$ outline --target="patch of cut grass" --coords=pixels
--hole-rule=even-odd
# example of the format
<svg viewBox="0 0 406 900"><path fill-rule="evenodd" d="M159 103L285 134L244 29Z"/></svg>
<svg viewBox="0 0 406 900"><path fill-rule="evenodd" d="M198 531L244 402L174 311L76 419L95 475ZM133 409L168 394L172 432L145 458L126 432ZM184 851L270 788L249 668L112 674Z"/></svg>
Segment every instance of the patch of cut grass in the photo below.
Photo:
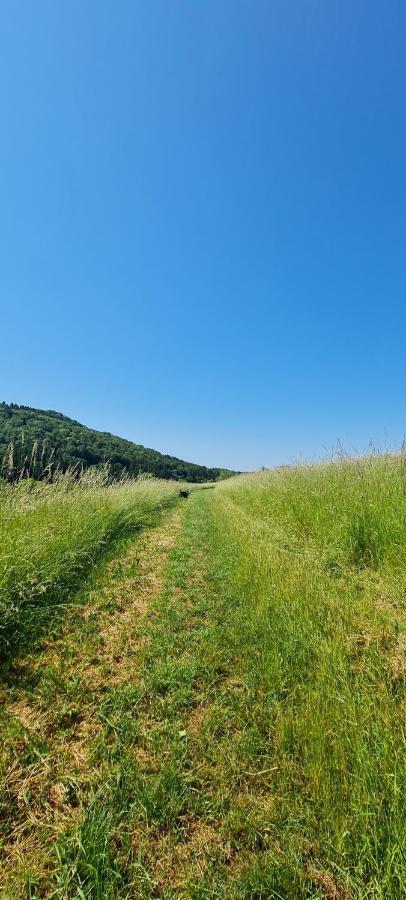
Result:
<svg viewBox="0 0 406 900"><path fill-rule="evenodd" d="M182 508L161 515L161 523L130 540L122 540L119 557L107 558L96 567L59 631L43 647L10 666L6 683L1 691L2 712L0 768L1 775L0 890L8 890L13 899L26 897L29 883L30 896L81 896L81 884L91 883L90 896L104 896L116 877L115 850L109 843L112 824L116 821L114 813L99 803L99 793L110 796L112 805L120 806L117 797L123 797L123 783L113 762L113 745L117 733L130 744L137 732L133 709L141 690L137 681L138 658L149 601L162 584L162 566L176 535ZM98 847L100 858L92 857L92 847ZM58 855L52 849L59 836Z"/></svg>
<svg viewBox="0 0 406 900"><path fill-rule="evenodd" d="M100 756L124 784L130 771L131 790L111 828L110 846L124 846L127 835L132 835L123 860L127 896L174 898L186 897L263 898L401 898L405 887L405 787L404 671L399 660L404 632L405 573L399 521L393 535L392 524L403 517L403 475L397 460L387 459L235 479L209 492L194 494L188 506L180 541L171 553L164 589L150 612L148 639L142 650L142 677L133 708L119 706L99 748ZM361 505L371 501L378 516L378 484L382 541L375 553L370 533L367 554L353 536ZM106 810L111 809L111 798L101 792L97 801Z"/></svg>

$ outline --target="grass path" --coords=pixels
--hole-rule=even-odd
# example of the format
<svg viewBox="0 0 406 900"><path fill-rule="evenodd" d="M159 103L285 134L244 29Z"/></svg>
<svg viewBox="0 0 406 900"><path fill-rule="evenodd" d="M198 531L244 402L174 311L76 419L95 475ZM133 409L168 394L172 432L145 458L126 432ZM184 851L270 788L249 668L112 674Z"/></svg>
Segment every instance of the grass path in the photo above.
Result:
<svg viewBox="0 0 406 900"><path fill-rule="evenodd" d="M92 791L105 774L98 750L108 718L104 711L110 697L120 692L131 691L136 681L139 652L145 639L142 622L147 613L151 597L161 590L165 561L180 529L182 507L165 514L162 523L129 542L125 540L118 555L98 567L80 598L73 607L57 637L44 641L40 652L19 660L9 668L0 696L2 715L0 759L2 778L1 810L2 814L0 878L1 897L51 896L57 879L58 861L54 851L55 843L60 835L71 830L82 817Z"/></svg>

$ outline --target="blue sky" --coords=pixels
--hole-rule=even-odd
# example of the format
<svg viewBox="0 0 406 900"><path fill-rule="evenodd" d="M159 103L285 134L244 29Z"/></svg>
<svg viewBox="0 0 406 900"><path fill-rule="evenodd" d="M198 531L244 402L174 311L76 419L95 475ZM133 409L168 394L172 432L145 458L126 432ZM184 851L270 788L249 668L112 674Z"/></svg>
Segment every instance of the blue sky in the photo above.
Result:
<svg viewBox="0 0 406 900"><path fill-rule="evenodd" d="M1 308L0 399L61 411L90 425L195 461L244 469L321 455L339 440L350 450L376 443L398 444L405 434L406 218L406 4L401 0L328 0L85 0L3 0L0 12L0 300Z"/></svg>

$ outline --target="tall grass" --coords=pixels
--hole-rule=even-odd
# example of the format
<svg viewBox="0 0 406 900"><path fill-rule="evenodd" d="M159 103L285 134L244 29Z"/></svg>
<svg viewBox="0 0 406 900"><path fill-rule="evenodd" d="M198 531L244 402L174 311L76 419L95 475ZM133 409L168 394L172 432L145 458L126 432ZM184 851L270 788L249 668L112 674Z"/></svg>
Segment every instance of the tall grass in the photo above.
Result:
<svg viewBox="0 0 406 900"><path fill-rule="evenodd" d="M311 873L321 885L326 874L352 897L401 897L406 886L406 823L405 812L406 764L405 725L406 621L406 484L404 456L386 456L293 468L233 479L219 486L213 497L213 524L217 557L227 562L227 582L234 609L227 638L240 662L248 693L244 715L247 728L238 753L247 756L247 769L274 767L271 794L274 798L272 820L286 864L282 881L268 881L285 896L307 896L305 883ZM253 883L267 884L263 860L261 872L252 870Z"/></svg>
<svg viewBox="0 0 406 900"><path fill-rule="evenodd" d="M0 652L2 656L30 642L42 625L52 607L64 600L66 593L94 562L109 541L151 522L160 507L169 503L176 495L180 486L172 482L149 479L128 480L118 484L105 485L103 473L91 473L86 473L78 483L68 477L61 477L54 485L25 480L13 485L0 481Z"/></svg>
<svg viewBox="0 0 406 900"><path fill-rule="evenodd" d="M344 564L351 563L359 567L370 566L377 568L384 562L391 567L404 566L406 559L406 455L369 456L358 459L339 460L321 465L292 467L235 478L223 486L228 496L250 515L286 533L289 541L335 558Z"/></svg>

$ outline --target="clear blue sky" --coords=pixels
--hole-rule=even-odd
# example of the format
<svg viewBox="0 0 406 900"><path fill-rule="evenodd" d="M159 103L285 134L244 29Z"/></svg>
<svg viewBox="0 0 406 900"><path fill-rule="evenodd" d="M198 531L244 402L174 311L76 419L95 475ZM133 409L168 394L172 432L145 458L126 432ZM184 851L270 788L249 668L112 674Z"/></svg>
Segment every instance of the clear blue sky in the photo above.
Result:
<svg viewBox="0 0 406 900"><path fill-rule="evenodd" d="M339 438L348 449L367 447L369 441L399 443L405 434L406 362L406 4L401 0L175 0L2 0L0 12L0 291L1 313L0 399L61 411L88 424L194 461L245 469L319 455Z"/></svg>

